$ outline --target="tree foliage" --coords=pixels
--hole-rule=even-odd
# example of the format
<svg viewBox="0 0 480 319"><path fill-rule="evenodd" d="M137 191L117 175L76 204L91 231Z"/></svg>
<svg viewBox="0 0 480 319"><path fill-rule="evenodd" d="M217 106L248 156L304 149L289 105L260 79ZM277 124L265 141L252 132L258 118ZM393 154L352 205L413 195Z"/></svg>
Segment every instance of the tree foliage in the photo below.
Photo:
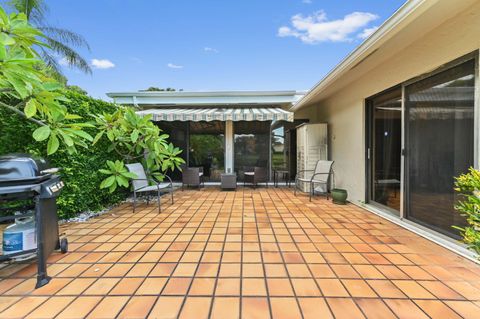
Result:
<svg viewBox="0 0 480 319"><path fill-rule="evenodd" d="M177 90L175 89L170 87L164 88L154 87L152 86L144 90L140 90L140 92L174 92ZM180 91L182 91L181 89Z"/></svg>
<svg viewBox="0 0 480 319"><path fill-rule="evenodd" d="M219 135L207 134L191 134L190 137L189 146L191 154L190 156L191 158L190 160L193 165L198 166L205 164L210 158L213 161L217 161L224 158L224 142L223 137Z"/></svg>
<svg viewBox="0 0 480 319"><path fill-rule="evenodd" d="M453 226L460 231L463 237L463 241L467 244L470 249L474 251L480 256L480 172L472 167L469 172L456 178L455 186L455 190L463 196L463 200L459 201L455 208L466 218L468 226L462 227Z"/></svg>
<svg viewBox="0 0 480 319"><path fill-rule="evenodd" d="M44 39L47 45L39 47L40 55L48 67L52 69L58 79L62 78L62 72L56 57L60 56L70 66L78 69L86 73L91 74L92 72L91 68L87 61L74 49L79 48L85 48L91 50L85 38L78 34L69 30L49 25L46 21L46 15L48 8L44 0L11 0L7 3L14 9L21 13L25 14L30 23L40 30L44 35Z"/></svg>
<svg viewBox="0 0 480 319"><path fill-rule="evenodd" d="M123 159L121 160L107 162L107 167L99 171L108 176L101 182L101 188L108 188L111 192L115 191L118 187L128 187L128 180L137 176L128 172L125 166L126 163L141 162L150 176L158 180L163 180L165 172L172 170L179 169L184 160L179 155L182 151L167 141L169 135L161 133L161 129L151 121L151 116L142 117L136 114L134 109L130 107L119 106L115 112L110 114L106 113L96 116L96 120L99 131L95 137L94 144L106 137L110 143L108 151L115 153Z"/></svg>
<svg viewBox="0 0 480 319"><path fill-rule="evenodd" d="M48 141L38 142L33 139L32 132L39 126L21 116L14 114L8 110L0 107L0 150L0 154L15 153L31 153L48 159L51 166L61 168L59 174L66 185L57 200L59 218L67 218L72 217L81 212L90 211L99 211L126 198L127 192L122 189L112 193L105 189L99 189L100 184L104 178L104 174L99 174L98 170L104 167L107 160L117 161L122 159L116 154L108 151L109 139L103 139L93 146L90 142L89 147L73 154L69 154L64 148L60 148L56 153L47 156L46 145ZM86 118L91 114L115 112L116 108L114 104L90 97L77 91L67 90L64 95L68 98L68 107L71 113ZM85 128L90 135L96 135L96 128Z"/></svg>
<svg viewBox="0 0 480 319"><path fill-rule="evenodd" d="M167 142L168 135L162 134L160 129L148 118L139 117L133 109L109 104L103 104L86 96L77 88L67 91L62 84L50 77L50 69L40 58L40 54L33 48L48 48L44 34L30 24L25 13L13 13L9 15L0 6L0 116L2 120L0 140L0 152L5 153L13 151L18 152L35 153L42 156L46 154L53 165L61 168L66 187L58 201L63 217L67 217L73 212L94 210L115 199L120 192L105 198L106 191L98 191L98 184L112 192L119 186L127 187L129 179L134 178L133 174L127 172L124 163L132 161L142 161L152 176L162 180L164 172L178 168L183 161L178 155L182 151ZM77 120L91 116L92 122L82 123ZM103 181L99 171L110 175ZM85 148L84 152L77 152L77 145ZM107 168L100 168L107 163Z"/></svg>
<svg viewBox="0 0 480 319"><path fill-rule="evenodd" d="M63 86L48 76L48 67L41 61L37 52L33 47L48 47L45 43L41 41L45 37L42 33L28 23L27 15L20 13L13 13L9 15L0 7L0 105L30 120L40 126L33 133L33 138L38 141L47 141L47 154L54 154L62 143L69 153L74 153L77 146L87 147L86 141L91 141L92 137L82 129L93 126L88 123L81 123L75 122L81 117L69 113L66 106L62 103L69 101L62 92Z"/></svg>

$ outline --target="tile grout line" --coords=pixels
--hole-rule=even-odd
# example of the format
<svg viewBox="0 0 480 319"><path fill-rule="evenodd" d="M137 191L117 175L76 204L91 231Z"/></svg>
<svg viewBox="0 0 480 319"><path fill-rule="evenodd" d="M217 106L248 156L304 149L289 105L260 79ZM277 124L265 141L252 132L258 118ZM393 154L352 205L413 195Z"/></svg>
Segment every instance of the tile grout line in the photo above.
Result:
<svg viewBox="0 0 480 319"><path fill-rule="evenodd" d="M264 273L264 277L263 279L266 289L266 296L269 309L270 317L273 318L273 312L271 302L271 298L269 293L269 289L266 274L266 270L264 261L263 250L260 240L260 235L258 223L258 214L257 209L255 203L254 196L257 194L253 194L253 190L252 193L252 200L253 212L255 219L256 230L257 234L256 234L258 242L261 261L262 267ZM264 210L266 215L266 209L262 199L262 205ZM257 195L261 198L262 198L261 195ZM242 280L243 282L243 277Z"/></svg>
<svg viewBox="0 0 480 319"><path fill-rule="evenodd" d="M339 281L350 297L329 297L329 299L350 299L356 304L360 311L363 312L357 301L364 299L382 300L382 304L391 309L386 302L388 300L407 300L424 313L427 312L416 303L421 300L435 301L457 313L454 309L449 306L448 301L474 302L476 299L466 296L466 297L455 288L446 283L452 281L461 284L467 283L465 278L473 269L469 267L461 268L457 271L465 270L460 273L460 279L455 280L446 278L441 271L447 271L451 268L463 266L456 261L448 264L440 269L439 259L435 259L432 263L426 263L419 259L418 252L414 250L408 251L404 250L401 245L405 245L405 242L400 241L391 245L387 242L388 238L383 234L388 229L379 224L373 219L361 224L365 232L356 231L350 235L343 230L348 229L348 226L358 221L361 216L358 212L351 218L348 215L350 210L335 210L327 211L326 218L320 218L318 214L318 209L331 209L319 203L314 209L307 205L300 208L298 214L290 212L296 206L290 204L294 202L289 199L289 204L284 206L288 214L285 214L283 205L281 208L274 200L274 194L269 190L266 191L260 190L257 195L253 194L251 198L255 217L256 239L259 244L259 250L261 257L262 267L265 273L265 261L263 257L263 246L261 245L260 220L265 217L270 220L270 216L267 211L265 216L257 212L260 206L264 208L271 206L281 210L278 217L290 237L291 242L296 248L298 254L302 256L302 260L310 260L304 253L310 253L312 248L316 252L322 254L310 236L313 236L312 230L330 229L335 232L331 236L339 236L344 238L346 244L341 244L331 243L330 239L326 239L335 250L339 257L342 257L344 261L332 260L332 262L325 261L319 263L313 260L313 264L323 264L329 267L332 265L344 265L350 267L358 276L351 277L341 273L341 279L336 271L332 271L335 279ZM216 203L220 198L218 194L212 199L213 191L202 204L198 206L189 201L188 208L185 204L177 206L182 212L176 213L173 211L165 218L158 223L152 215L144 209L134 221L135 224L139 224L144 226L127 227L126 225L129 217L123 217L131 214L129 213L115 218L115 223L108 227L110 216L103 217L99 220L99 224L93 223L86 224L89 235L75 236L83 242L76 242L75 251L79 253L69 262L57 262L53 259L48 265L59 265L54 269L60 274L67 271L75 265L87 265L80 273L80 275L92 269L95 264L101 264L105 265L106 269L100 276L84 277L74 276L58 277L65 280L66 284L55 291L57 293L72 283L75 278L89 278L93 280L84 290L89 289L101 279L120 279L125 277L116 276L104 277L105 274L109 272L114 265L131 264L127 272L128 274L135 266L150 263L148 259L144 259L152 246L157 243L168 244L157 252L162 256L169 252L174 253L180 252L180 246L174 247L174 238L178 238L190 244L194 244L194 234L202 235L208 231L208 239L204 239L198 238L202 241L196 243L205 243L200 258L202 258L207 251L207 247L209 240L213 240L212 242L215 246L220 243L220 238L215 230L216 224L210 225L211 214L216 212L216 221L223 221L221 210L219 211ZM414 282L433 295L432 298L415 298L405 295L405 298L389 298L379 297L378 293L375 293L375 297L358 297L353 298L348 290L343 284L343 280L354 281L362 281L371 289L374 281L384 281L389 283L399 289L393 282ZM246 235L248 241L253 240L250 233L254 230L250 225L244 229L244 216L242 213L241 254L241 268L240 283L244 277L243 269L244 259L244 250L253 251L257 251L255 247L244 241ZM382 268L383 262L378 264L376 258L371 260L367 258L364 263L357 260L355 255L351 255L352 260L349 257L351 253L361 256L372 254L384 257L388 262L385 267L396 267L394 269L406 277L396 279L390 276L390 270L387 275L383 273L389 268ZM115 252L119 255L114 257L118 260L123 260L125 257L125 262L109 262L107 250L95 250L103 245L98 242L98 238L108 238L108 244L112 247L124 247L120 244L124 242L128 250ZM436 291L431 287L423 285L423 281L442 284L455 292L459 296L453 299L437 297L432 291ZM372 277L365 277L362 269L356 267L364 265L372 267L382 275L382 278ZM167 264L171 263L175 263L175 267L167 278L165 285L173 276L174 271L178 268L181 258L189 252L198 252L194 246L191 251L186 247L175 262L166 262ZM403 267L409 267L407 266L418 267L418 271L425 271L430 274L429 270L434 271L431 278L423 279L412 276L418 273L416 269L412 268L413 275ZM202 213L202 221L197 221L195 218L187 209L193 206ZM38 297L46 297L44 301L30 312L31 313L50 300L60 296L59 295L38 295ZM19 279L20 284L34 279L34 276L28 276L14 277L6 276L5 278ZM229 223L232 219L234 223L236 218L232 208L229 217L228 227L220 232L226 232L230 229L236 229ZM196 226L192 225L191 229L195 229L195 233L191 234L188 226L184 225L186 216L189 216L189 223L193 221ZM151 239L148 242L150 248L143 247L139 250L140 240L147 238ZM407 259L409 263L396 264L395 261L396 256L401 256ZM148 270L148 274L135 276L127 278L149 278L154 268ZM149 232L145 233L144 227L151 220L155 220L155 227L148 227ZM227 246L225 234L223 241L220 260L222 260L225 249ZM362 241L356 245L349 241L350 236L354 236ZM77 295L62 295L62 297L73 297L72 304L81 294ZM264 281L266 282L267 298L271 298L268 287L267 278L265 275ZM198 271L198 266L200 262L187 261L183 264L197 264L195 272ZM209 313L211 315L213 304L216 297L214 293L210 306ZM188 294L180 295L171 295L173 296L184 297L182 304L182 309ZM245 201L249 200L242 196L242 211L245 211ZM103 256L98 259L94 256L90 256L93 252ZM402 236L406 240L410 240L416 238L413 236ZM20 300L28 295L18 295L12 294L11 297L20 296ZM213 278L218 281L220 266L217 270L217 275ZM193 277L188 288L188 292L192 289ZM279 263L285 266L285 260L280 252L279 253L282 257L282 262ZM184 276L175 276L175 278L192 278L186 275ZM263 206L254 204L261 199ZM134 262L128 262L127 256L133 258ZM210 207L206 212L204 206L209 203ZM121 295L122 296L133 298L133 294ZM152 276L152 278L165 278L165 276ZM386 248L391 249L393 253L385 252ZM108 293L104 295L91 295L94 296L107 297ZM161 229L160 233L155 232L156 227ZM89 248L83 254L82 247ZM309 243L304 241L303 236L309 239ZM160 256L154 264L159 265ZM109 291L110 291L120 283L118 281ZM119 312L128 304L128 299ZM200 297L208 297L211 295L197 295ZM318 228L322 227L320 223L325 223L325 228ZM168 231L172 229L177 230L177 233ZM380 245L385 245L385 249L380 249ZM279 246L278 239L276 239L277 249ZM204 197L195 195L197 197L204 200ZM315 277L299 277L297 278L316 278ZM315 245L310 248L307 243ZM281 198L281 202L285 202L285 198ZM161 227L161 223L165 223L165 227ZM271 306L269 302L269 309L272 313ZM278 190L274 190L277 197ZM307 269L309 264L304 261L303 264L307 264ZM298 297L294 291L298 304ZM435 267L439 267L438 272L436 271ZM298 231L303 229L303 234ZM165 241L160 241L163 236ZM253 297L265 297L263 296L250 296ZM378 240L374 240L378 236L380 236ZM86 240L92 240L91 244ZM281 298L290 296L278 296ZM151 312L155 304L150 308ZM215 207L213 212L210 208ZM235 263L232 261L225 264ZM310 268L308 273L312 274ZM64 308L59 310L60 314ZM223 224L217 227L222 228ZM236 277L225 277L228 278L238 278ZM295 220L295 225L291 222ZM188 240L184 238L190 236ZM370 251L367 247L375 251ZM12 307L7 307L4 311ZM180 224L177 228L176 223ZM124 241L119 240L123 237ZM390 256L395 259L389 259ZM82 258L86 260L81 262ZM405 293L400 289L403 295ZM206 225L202 225L205 221ZM269 229L273 229L271 225ZM93 243L92 236L95 241ZM76 261L74 259L79 256ZM88 261L91 257L92 261ZM288 275L290 283L291 279ZM466 285L464 289L468 289ZM305 296L308 298L313 296ZM244 278L250 278L250 276Z"/></svg>
<svg viewBox="0 0 480 319"><path fill-rule="evenodd" d="M276 232L275 232L272 227L272 232L275 239L275 243L277 247L278 251L278 253L280 256L282 260L282 265L284 268L287 275L288 280L291 286L295 300L301 315L303 319L304 317L301 305L299 300L299 296L297 296L297 292L295 290L292 279L289 273L288 274L288 270L285 259L283 255L278 241ZM273 204L278 215L281 216L277 205ZM271 224L272 226L270 217L267 211L267 216L270 226ZM265 203L262 196L262 202L265 208ZM271 201L271 197L269 193L269 198ZM275 195L277 192L277 190L275 190ZM274 203L273 201L272 199L272 203ZM321 292L320 288L319 291Z"/></svg>
<svg viewBox="0 0 480 319"><path fill-rule="evenodd" d="M311 271L310 266L309 268L307 264L307 268L311 275L316 286L319 290L325 301L325 303L331 314L335 317L335 312L334 314L333 310L328 302L327 298L324 293L317 281L314 275ZM305 212L301 212L320 233L322 233L321 232L310 219L303 213ZM332 270L335 275L337 280L339 280L341 285L342 285L349 295L351 295L350 294L343 284L338 278L336 273ZM280 217L290 235L291 236L290 232L283 218L280 213ZM286 210L290 213L289 214L293 216L293 215L288 205L284 205ZM320 255L326 260L321 253L318 248L314 245L315 248ZM308 239L313 243L312 239L307 235ZM298 251L298 247L296 243L292 237L292 241L294 241ZM302 255L302 259L304 259L303 254ZM288 273L289 278L290 278L290 274ZM282 253L282 257L283 259L283 255ZM296 217L295 220L297 221ZM296 294L295 290L294 293ZM303 317L303 312L302 315Z"/></svg>
<svg viewBox="0 0 480 319"><path fill-rule="evenodd" d="M352 300L352 301L358 308L362 314L366 317L367 317L363 309L361 308L356 299L358 299L357 297L353 297L350 292L344 284L342 280L346 278L339 278L336 272L334 271L335 276L336 274L336 279L338 280L349 296L348 298ZM379 297L382 301L382 303L386 305L392 312L394 315L398 317L394 311L382 300L384 299L378 296L378 294L376 292L375 295ZM367 284L370 289L373 289L368 283L361 275L357 273L362 279L357 280L361 280ZM409 296L405 295L407 298L407 300L414 302ZM332 312L332 314L334 314L328 302L326 302L327 306L329 307ZM336 249L338 253L342 253L337 249ZM311 221L309 217L305 216L308 219ZM317 228L319 231L321 230ZM424 312L422 308L421 310ZM425 313L427 316L429 315ZM391 280L387 280L390 281L391 283ZM296 217L295 220L297 220ZM358 279L353 279L356 280ZM374 298L377 299L376 297Z"/></svg>
<svg viewBox="0 0 480 319"><path fill-rule="evenodd" d="M48 296L45 301L40 304L25 315L27 316L31 314L38 309L44 304L54 297L56 293L52 295L48 295ZM80 297L78 296L72 299L67 305L58 312L55 316L57 316L69 306L76 300ZM36 297L35 295L31 295L33 291L26 296L25 296L19 300L26 298L27 297ZM97 277L89 286L89 287L99 280L102 277ZM11 306L3 310L2 312L7 310L11 308L11 307L15 305L11 305ZM67 285L71 283L74 279L71 279ZM57 292L63 289L66 285L65 286L58 290ZM88 268L84 270L86 271L92 267L88 267ZM99 302L104 299L105 298L100 298ZM85 292L88 288L88 287L84 290ZM42 297L42 295L41 295L37 297ZM98 305L98 304L99 303L95 304ZM69 268L68 266L67 269Z"/></svg>
<svg viewBox="0 0 480 319"><path fill-rule="evenodd" d="M118 316L123 310L135 294L135 293L145 281L147 279L148 275L146 276L140 277L143 278L142 282L135 290L131 295L129 295L127 300L118 312L116 316ZM86 316L87 316L93 312L100 303L108 297L108 294L105 294L99 301L87 314ZM180 216L176 218L174 222L171 223L171 224L162 234L157 240L155 243L158 243L162 236L173 226L175 221L177 221L181 216L180 214ZM155 208L151 208L149 212L144 214L143 217L145 217L145 215L152 214ZM175 212L172 211L169 215L164 217L164 219L162 215L162 222L165 220ZM163 253L162 256L168 251L168 247ZM173 244L173 240L169 245L170 248ZM130 250L123 255L124 256L130 252ZM135 265L140 259L140 258L134 263ZM131 233L129 237L133 235L135 233ZM150 311L152 310L154 305L153 304ZM135 266L133 266L128 270L130 270ZM149 273L153 270L154 266L150 271ZM137 228L141 230L141 227ZM150 232L154 230L152 228ZM178 233L177 236L175 237L178 237ZM138 220L142 218L137 219ZM111 288L114 289L114 287ZM156 217L151 217L154 218Z"/></svg>
<svg viewBox="0 0 480 319"><path fill-rule="evenodd" d="M133 297L135 293L142 284L144 283L148 276L144 276L141 284L135 290L131 295L127 296L127 299L123 305L118 311L115 316L116 317L121 313L129 302ZM98 302L95 306L91 308L89 312L86 315L87 318L101 303L104 300L108 297L110 297L107 292ZM150 209L150 211L149 212L144 214L143 217L145 217L145 215L152 214L154 209ZM129 250L123 254L121 258L125 257L132 250ZM140 257L129 270L133 269L138 262L141 258L142 257ZM120 280L116 285L109 290L109 292L113 290L118 284L121 280ZM162 221L169 217L165 216ZM166 231L174 224L172 223L169 228L168 227ZM135 233L131 233L129 237L133 235ZM137 228L141 230L141 227ZM154 267L149 271L153 270ZM159 242L157 240L155 243ZM146 251L145 253L141 256L145 255ZM133 211L132 214L134 214ZM150 230L153 231L153 230L154 229ZM125 273L128 274L128 273L129 272ZM151 217L154 218L156 217ZM103 273L102 276L103 278Z"/></svg>
<svg viewBox="0 0 480 319"><path fill-rule="evenodd" d="M201 255L194 272L191 278L191 280L189 284L186 292L185 292L183 300L178 313L178 316L180 316L184 308L187 299L197 271L201 260L208 246L209 240L212 234L213 230L213 225L206 240L205 238L205 244L201 253ZM189 245L191 244L195 236L201 227L202 223L207 219L208 214L214 202L215 201L210 201L212 202L206 211L203 217L194 233L189 241ZM162 293L164 291L171 279L171 278L179 264L181 259L185 255L185 250L182 255L179 259L176 266L172 272L170 277L162 289ZM205 205L206 201L204 199L198 209ZM195 214L192 214L192 218L188 221L190 222L195 216ZM218 213L214 220L216 221L218 218ZM186 223L182 229L184 229L188 223ZM213 297L211 301L213 303ZM219 196L217 194L215 197ZM150 310L149 314L152 312ZM153 307L150 309L153 310ZM161 293L159 297L160 299Z"/></svg>
<svg viewBox="0 0 480 319"><path fill-rule="evenodd" d="M217 296L216 295L216 291L220 274L221 266L223 261L223 257L227 240L228 235L228 231L230 227L230 223L232 216L232 210L234 205L232 204L236 201L233 200L230 208L230 212L228 218L228 223L225 232L222 249L218 265L217 274L215 278L214 276L214 285L212 293L212 300L209 311L208 316L208 318L211 318ZM229 196L225 193L224 200L220 209L220 214L223 212L227 197Z"/></svg>
<svg viewBox="0 0 480 319"><path fill-rule="evenodd" d="M241 204L241 219L240 242L240 274L239 278L240 282L240 288L239 297L240 301L239 306L239 318L243 318L243 307L244 303L243 298L243 283L242 276L243 278L244 244L244 225L245 203L245 185L242 189Z"/></svg>
<svg viewBox="0 0 480 319"><path fill-rule="evenodd" d="M342 280L344 278L339 278L336 272L334 271L333 271L336 276L336 278L340 283L343 287L352 301L357 307L360 312L366 317L364 318L368 318L364 310L358 303L356 299L359 299L356 297L352 297L351 293ZM371 289L373 289L363 278L355 269L353 270L363 279L358 279L364 282ZM330 305L327 300L325 300L327 305L331 311L334 316L335 316L335 314L332 310ZM310 218L303 212L302 213L314 226L315 224L311 222ZM336 231L336 230L334 231L338 234L336 235L343 236ZM341 254L341 252L335 247L338 253ZM377 297L379 295L373 290L374 292ZM392 312L393 314L398 317L393 311ZM297 222L298 222L297 218L295 217L294 217ZM320 287L321 286L318 286L320 290L321 291L322 291ZM351 265L348 261L347 259L348 264ZM330 225L328 226L333 229ZM316 280L314 281L318 284ZM386 304L384 303L382 299L382 303ZM319 249L316 246L317 250ZM320 250L319 253L321 253Z"/></svg>

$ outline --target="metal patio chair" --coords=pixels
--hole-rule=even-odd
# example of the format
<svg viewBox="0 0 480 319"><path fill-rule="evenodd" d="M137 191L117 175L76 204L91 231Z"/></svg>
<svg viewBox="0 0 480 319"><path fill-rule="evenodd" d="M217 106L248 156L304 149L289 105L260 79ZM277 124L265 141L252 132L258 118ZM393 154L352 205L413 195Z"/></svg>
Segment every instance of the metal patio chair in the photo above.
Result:
<svg viewBox="0 0 480 319"><path fill-rule="evenodd" d="M333 176L333 169L332 169L334 161L318 160L314 170L307 170L299 171L296 176L295 181L294 195L296 196L296 194L299 183L305 183L309 184L310 188L309 195L310 202L315 191L315 185L320 184L323 189L323 193L327 195L327 200L329 199L330 183Z"/></svg>
<svg viewBox="0 0 480 319"><path fill-rule="evenodd" d="M204 184L204 176L203 167L183 167L182 170L182 190L184 190L184 185L191 186L196 186L200 187L201 184L205 185Z"/></svg>
<svg viewBox="0 0 480 319"><path fill-rule="evenodd" d="M145 171L141 163L135 163L131 164L126 164L127 169L132 173L136 174L138 178L132 179L132 183L134 196L133 208L133 212L135 212L137 197L137 193L147 193L147 205L149 201L149 193L156 192L157 194L158 209L161 213L161 190L168 189L171 195L171 200L172 204L174 203L173 194L173 185L172 181L170 177L166 175L165 176L168 180L168 182L159 182L151 178L147 178ZM149 184L152 183L152 185Z"/></svg>
<svg viewBox="0 0 480 319"><path fill-rule="evenodd" d="M247 169L244 173L244 187L246 182L247 183L252 184L254 189L256 187L258 183L265 183L267 188L268 188L268 178L267 169L264 167L254 167L253 171Z"/></svg>

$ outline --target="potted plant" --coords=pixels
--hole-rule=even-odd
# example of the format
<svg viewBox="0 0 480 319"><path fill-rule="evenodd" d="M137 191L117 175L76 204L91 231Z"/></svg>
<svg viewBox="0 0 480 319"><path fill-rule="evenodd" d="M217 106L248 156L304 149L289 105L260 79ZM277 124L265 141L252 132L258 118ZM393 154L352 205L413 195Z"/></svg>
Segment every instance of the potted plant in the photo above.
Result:
<svg viewBox="0 0 480 319"><path fill-rule="evenodd" d="M348 193L347 192L345 189L340 189L336 188L331 191L331 192L333 203L340 205L345 205L347 202Z"/></svg>

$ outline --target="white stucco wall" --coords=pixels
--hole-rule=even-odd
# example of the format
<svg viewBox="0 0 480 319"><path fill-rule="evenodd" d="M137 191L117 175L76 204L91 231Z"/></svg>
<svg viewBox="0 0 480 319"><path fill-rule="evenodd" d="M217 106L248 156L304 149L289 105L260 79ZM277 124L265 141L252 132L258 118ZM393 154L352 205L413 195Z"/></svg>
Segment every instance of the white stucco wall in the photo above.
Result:
<svg viewBox="0 0 480 319"><path fill-rule="evenodd" d="M309 107L300 110L294 113L294 116L295 120L300 120L307 119L311 121L312 123L316 121L317 121L318 117L319 108L315 107Z"/></svg>
<svg viewBox="0 0 480 319"><path fill-rule="evenodd" d="M353 82L331 94L316 104L304 110L303 113L315 116L314 122L329 122L330 147L331 157L335 162L336 186L347 189L351 201L365 201L365 99L371 96L415 77L431 71L451 61L480 48L480 2L446 21L434 30L427 33L410 45L399 50L391 57L368 71ZM381 54L381 47L377 53Z"/></svg>

